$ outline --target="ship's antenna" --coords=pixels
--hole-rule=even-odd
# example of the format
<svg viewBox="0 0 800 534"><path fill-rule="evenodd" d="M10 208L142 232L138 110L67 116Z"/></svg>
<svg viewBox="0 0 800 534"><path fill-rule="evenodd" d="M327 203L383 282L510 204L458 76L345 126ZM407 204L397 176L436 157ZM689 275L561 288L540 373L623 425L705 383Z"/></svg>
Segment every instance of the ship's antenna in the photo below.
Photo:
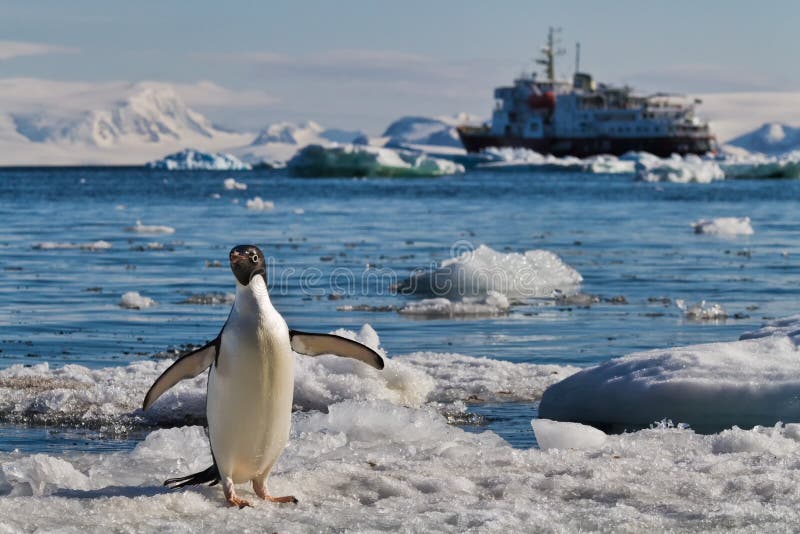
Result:
<svg viewBox="0 0 800 534"><path fill-rule="evenodd" d="M580 71L580 42L576 42L576 48L575 69L575 74L579 73Z"/></svg>
<svg viewBox="0 0 800 534"><path fill-rule="evenodd" d="M536 62L545 66L548 79L551 83L555 81L555 66L554 62L555 56L565 55L566 51L562 49L556 49L556 47L560 42L556 34L561 34L561 28L549 27L547 42L546 46L541 49L544 57L536 60Z"/></svg>

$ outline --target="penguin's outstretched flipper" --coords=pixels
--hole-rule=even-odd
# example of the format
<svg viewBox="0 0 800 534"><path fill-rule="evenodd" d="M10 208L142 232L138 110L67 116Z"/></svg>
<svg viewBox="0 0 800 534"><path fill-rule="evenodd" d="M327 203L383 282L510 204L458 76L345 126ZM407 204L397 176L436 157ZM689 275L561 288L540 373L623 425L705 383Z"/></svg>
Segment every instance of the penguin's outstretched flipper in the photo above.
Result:
<svg viewBox="0 0 800 534"><path fill-rule="evenodd" d="M176 489L191 485L196 485L209 483L209 486L213 486L220 482L220 475L216 463L203 471L182 477L167 479L163 484L171 489Z"/></svg>
<svg viewBox="0 0 800 534"><path fill-rule="evenodd" d="M324 354L329 354L356 359L379 370L384 368L383 358L374 350L360 343L337 335L329 334L308 333L295 330L289 330L290 340L292 349L298 353L309 356L316 356Z"/></svg>
<svg viewBox="0 0 800 534"><path fill-rule="evenodd" d="M214 340L204 346L181 357L159 376L148 391L143 402L143 410L147 410L161 395L181 380L195 377L211 366L219 352L220 336L217 336Z"/></svg>

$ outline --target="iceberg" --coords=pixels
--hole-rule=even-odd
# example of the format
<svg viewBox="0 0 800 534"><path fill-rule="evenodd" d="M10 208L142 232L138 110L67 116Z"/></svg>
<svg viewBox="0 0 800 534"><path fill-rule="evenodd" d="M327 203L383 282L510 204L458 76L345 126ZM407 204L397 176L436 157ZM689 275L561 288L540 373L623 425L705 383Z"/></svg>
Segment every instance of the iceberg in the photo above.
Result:
<svg viewBox="0 0 800 534"><path fill-rule="evenodd" d="M575 374L548 388L542 398L539 414L542 418L586 424L613 431L645 427L654 421L665 419L687 424L697 430L714 432L735 426L743 427L800 421L800 376L797 371L800 316L795 316L767 326L756 333L744 334L740 340L641 352L610 360Z"/></svg>
<svg viewBox="0 0 800 534"><path fill-rule="evenodd" d="M362 177L371 176L394 177L424 177L450 175L464 172L464 167L451 161L430 157L421 153L370 146L349 144L326 147L319 145L309 145L299 151L287 164L289 172L292 176L307 177Z"/></svg>
<svg viewBox="0 0 800 534"><path fill-rule="evenodd" d="M167 156L162 159L149 162L145 165L149 168L169 170L213 170L218 171L222 170L231 171L252 170L252 165L243 162L233 155L225 153L207 153L188 148L178 152L174 153Z"/></svg>
<svg viewBox="0 0 800 534"><path fill-rule="evenodd" d="M418 272L399 286L401 292L407 294L426 294L459 301L467 297L486 297L495 292L503 295L509 299L552 298L556 295L573 295L577 293L582 279L581 275L553 252L537 249L519 253L502 253L482 244L478 248L464 252L458 256L444 261L435 270Z"/></svg>
<svg viewBox="0 0 800 534"><path fill-rule="evenodd" d="M761 154L737 153L724 153L718 158L719 164L728 179L768 179L791 178L800 178L800 150L777 156L773 156Z"/></svg>
<svg viewBox="0 0 800 534"><path fill-rule="evenodd" d="M701 234L727 236L744 235L752 235L754 231L750 223L750 217L722 217L713 219L701 219L691 224L695 233Z"/></svg>
<svg viewBox="0 0 800 534"><path fill-rule="evenodd" d="M709 183L713 181L725 179L725 174L716 161L703 159L696 155L690 154L683 157L675 154L669 158L664 159L645 153L638 153L630 157L635 160L635 173L638 180L649 182L659 182L664 181L680 183Z"/></svg>

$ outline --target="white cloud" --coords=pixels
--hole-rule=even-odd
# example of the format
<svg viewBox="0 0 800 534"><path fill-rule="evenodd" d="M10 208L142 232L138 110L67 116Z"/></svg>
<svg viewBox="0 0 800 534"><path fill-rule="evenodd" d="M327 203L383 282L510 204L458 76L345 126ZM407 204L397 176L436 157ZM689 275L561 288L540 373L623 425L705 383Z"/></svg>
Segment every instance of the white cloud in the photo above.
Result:
<svg viewBox="0 0 800 534"><path fill-rule="evenodd" d="M0 41L0 61L18 57L59 54L71 54L78 53L79 49L72 47L42 43L15 41Z"/></svg>

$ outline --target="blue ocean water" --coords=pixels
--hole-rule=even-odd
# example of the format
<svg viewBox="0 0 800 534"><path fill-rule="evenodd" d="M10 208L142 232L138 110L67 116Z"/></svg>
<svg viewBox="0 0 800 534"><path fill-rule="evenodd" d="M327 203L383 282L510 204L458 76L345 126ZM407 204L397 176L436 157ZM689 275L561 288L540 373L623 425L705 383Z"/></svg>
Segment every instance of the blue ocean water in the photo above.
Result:
<svg viewBox="0 0 800 534"><path fill-rule="evenodd" d="M72 363L93 367L123 365L168 349L213 338L226 318L230 306L184 303L191 295L233 292L233 279L227 267L227 253L234 244L257 243L269 258L272 300L292 328L323 332L372 324L390 355L418 351L451 352L513 361L586 366L637 350L733 339L765 320L797 312L800 243L800 181L724 181L707 184L641 183L624 176L565 173L480 173L436 179L297 179L269 169L242 173L152 171L143 169L0 169L0 367L47 362L54 367ZM394 294L390 287L416 269L434 266L454 253L483 243L499 251L552 250L583 275L582 292L606 298L623 296L626 305L601 301L588 307L531 301L498 318L416 319L390 312L336 310L344 305L399 306L413 297ZM0 425L0 449L49 450L66 439L88 449L115 447L104 436L76 435L72 429L29 429ZM529 447L533 440L529 422L536 405L474 405L486 424L516 445ZM756 234L727 239L693 234L690 224L699 218L750 216ZM726 321L700 322L685 320L673 300L719 302L730 314ZM122 294L134 290L157 301L158 306L134 311L118 306ZM139 220L144 224L174 227L174 234L146 235L125 231ZM100 240L112 244L105 250L35 247L43 243L83 245ZM257 196L275 203L274 210L247 210L246 201ZM223 180L231 176L248 185L247 190L225 190ZM119 447L127 449L134 440L120 440Z"/></svg>

